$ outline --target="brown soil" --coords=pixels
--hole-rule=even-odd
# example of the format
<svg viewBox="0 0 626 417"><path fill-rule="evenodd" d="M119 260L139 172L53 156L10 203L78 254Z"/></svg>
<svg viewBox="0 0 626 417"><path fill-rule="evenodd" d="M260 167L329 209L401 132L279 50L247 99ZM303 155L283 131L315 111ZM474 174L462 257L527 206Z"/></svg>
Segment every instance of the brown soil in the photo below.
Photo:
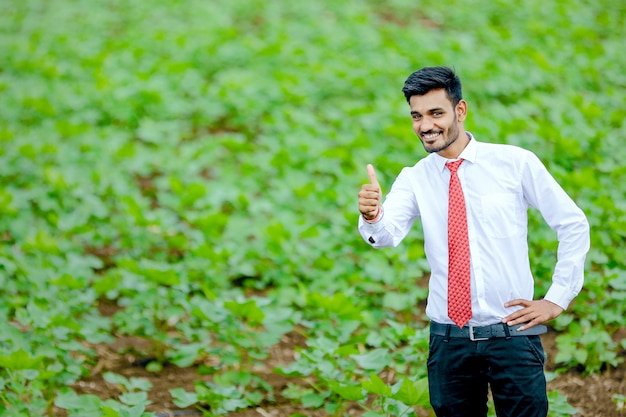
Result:
<svg viewBox="0 0 626 417"><path fill-rule="evenodd" d="M548 384L549 390L557 390L562 394L567 396L568 402L581 412L576 416L589 417L626 417L626 408L619 410L613 399L614 394L626 395L626 362L615 368L611 368L597 374L583 376L573 369L559 376ZM542 336L545 351L548 358L547 370L552 371L556 369L554 361L557 351L555 339L558 334L551 332ZM617 341L626 338L626 329L622 329L614 336ZM621 357L626 358L626 352L622 351Z"/></svg>
<svg viewBox="0 0 626 417"><path fill-rule="evenodd" d="M102 376L103 371L111 371L128 377L138 377L148 379L153 386L148 395L152 403L147 410L156 412L163 416L180 414L181 410L175 406L169 393L169 389L181 387L188 391L194 391L193 382L207 377L200 376L195 367L181 368L172 365L166 367L159 373L148 372L142 367L132 365L139 359L130 353L120 354L119 352L139 352L148 348L147 341L132 337L119 337L114 344L96 346L99 361L93 370L92 376L76 383L73 389L82 394L94 394L103 399L117 397L121 393L118 387L105 381ZM584 376L574 370L560 375L548 384L550 390L556 389L568 397L568 402L580 411L579 417L626 417L626 410L619 411L613 399L614 394L626 394L626 365L622 364L618 368L607 370L600 374ZM280 344L273 348L269 359L255 371L274 388L276 395L276 402L255 408L229 414L230 417L288 417L295 413L313 417L320 417L326 415L323 411L314 411L295 406L278 394L290 383L303 384L300 380L273 374L271 370L276 366L288 364L293 360L294 348L303 345L302 337L295 332L284 336ZM553 359L556 353L555 332L542 336L548 359L547 370L555 370ZM362 409L356 407L348 411L350 415L358 416L362 414ZM429 416L422 409L420 415ZM186 412L190 413L193 408L189 408Z"/></svg>

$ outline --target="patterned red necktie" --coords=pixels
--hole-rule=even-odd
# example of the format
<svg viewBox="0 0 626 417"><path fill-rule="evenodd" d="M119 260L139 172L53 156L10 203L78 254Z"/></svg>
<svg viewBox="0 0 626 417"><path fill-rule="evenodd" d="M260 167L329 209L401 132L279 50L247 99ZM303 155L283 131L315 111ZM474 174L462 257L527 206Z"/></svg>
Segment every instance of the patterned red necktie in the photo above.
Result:
<svg viewBox="0 0 626 417"><path fill-rule="evenodd" d="M458 176L457 171L464 159L446 163L451 174L449 186L448 221L448 240L449 258L448 281L448 316L455 324L461 328L472 318L470 283L470 254L467 223L466 210L463 192Z"/></svg>

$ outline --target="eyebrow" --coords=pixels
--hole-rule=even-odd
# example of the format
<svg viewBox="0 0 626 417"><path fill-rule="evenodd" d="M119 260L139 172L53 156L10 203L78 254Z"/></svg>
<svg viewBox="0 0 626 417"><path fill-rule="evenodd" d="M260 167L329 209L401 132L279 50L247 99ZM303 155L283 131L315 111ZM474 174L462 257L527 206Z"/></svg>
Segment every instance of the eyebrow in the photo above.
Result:
<svg viewBox="0 0 626 417"><path fill-rule="evenodd" d="M431 113L445 111L445 109L440 107L436 107L428 110L427 113ZM420 114L419 112L415 111L411 111L410 113L411 115L415 115Z"/></svg>

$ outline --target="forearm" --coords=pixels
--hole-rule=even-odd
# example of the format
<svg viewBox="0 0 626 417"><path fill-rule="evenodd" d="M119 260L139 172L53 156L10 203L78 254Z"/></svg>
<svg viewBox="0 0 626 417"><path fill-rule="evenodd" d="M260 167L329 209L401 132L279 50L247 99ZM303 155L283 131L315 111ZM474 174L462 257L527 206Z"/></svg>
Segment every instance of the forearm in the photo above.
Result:
<svg viewBox="0 0 626 417"><path fill-rule="evenodd" d="M571 223L559 230L558 235L559 244L557 252L557 261L553 276L552 284L544 298L566 309L569 304L582 288L584 281L584 274L585 258L590 246L589 227L588 223L581 210L579 220Z"/></svg>
<svg viewBox="0 0 626 417"><path fill-rule="evenodd" d="M359 216L358 229L363 239L374 248L394 247L398 246L410 230L411 224L404 228L400 228L392 222L392 220L383 207L379 216L374 221L366 221L362 215Z"/></svg>
<svg viewBox="0 0 626 417"><path fill-rule="evenodd" d="M403 171L392 186L391 190L383 202L379 202L379 211L366 210L369 206L363 203L369 201L363 197L372 196L367 193L360 194L360 211L358 227L360 234L367 243L376 248L389 247L396 247L408 233L419 214L414 194L409 181ZM367 213L371 220L366 220L363 213Z"/></svg>
<svg viewBox="0 0 626 417"><path fill-rule="evenodd" d="M389 247L393 246L393 239L384 227L382 220L383 218L383 213L382 208L379 214L374 220L368 221L361 214L359 217L358 226L358 230L365 242L376 248Z"/></svg>

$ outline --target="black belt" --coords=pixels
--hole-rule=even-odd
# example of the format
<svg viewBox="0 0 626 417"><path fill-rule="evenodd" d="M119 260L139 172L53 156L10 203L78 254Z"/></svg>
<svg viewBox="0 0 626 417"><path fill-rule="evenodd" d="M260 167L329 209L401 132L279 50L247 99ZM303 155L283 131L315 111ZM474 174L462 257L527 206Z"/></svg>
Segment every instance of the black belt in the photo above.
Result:
<svg viewBox="0 0 626 417"><path fill-rule="evenodd" d="M430 333L436 335L452 338L466 338L474 341L487 340L495 338L507 338L517 336L527 336L545 334L548 328L544 325L537 325L525 330L517 330L525 324L509 326L504 323L500 323L486 326L466 326L460 329L457 325L442 324L431 321L430 328Z"/></svg>

